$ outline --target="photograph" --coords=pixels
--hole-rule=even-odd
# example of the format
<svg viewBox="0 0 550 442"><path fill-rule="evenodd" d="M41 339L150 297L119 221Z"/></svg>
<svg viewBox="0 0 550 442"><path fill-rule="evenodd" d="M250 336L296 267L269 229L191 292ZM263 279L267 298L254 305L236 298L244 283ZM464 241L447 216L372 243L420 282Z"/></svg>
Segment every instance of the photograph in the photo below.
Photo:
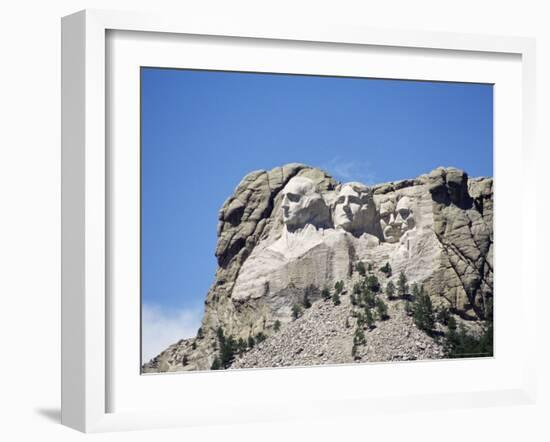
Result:
<svg viewBox="0 0 550 442"><path fill-rule="evenodd" d="M141 374L177 372L314 366L493 357L493 93L493 84L338 76L144 67L140 70L140 255L141 343Z"/></svg>

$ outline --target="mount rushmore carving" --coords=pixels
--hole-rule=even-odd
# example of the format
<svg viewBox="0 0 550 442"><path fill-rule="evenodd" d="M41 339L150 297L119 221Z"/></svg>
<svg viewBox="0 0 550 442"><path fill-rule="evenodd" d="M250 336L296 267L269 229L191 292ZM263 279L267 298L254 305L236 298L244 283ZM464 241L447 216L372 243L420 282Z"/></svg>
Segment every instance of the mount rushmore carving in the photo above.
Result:
<svg viewBox="0 0 550 442"><path fill-rule="evenodd" d="M393 271L384 283L396 283L400 273L404 273L409 281L422 284L435 306L448 309L465 320L482 321L492 313L493 275L492 178L469 179L465 172L454 168L439 168L418 178L371 186L355 182L340 184L322 170L299 164L289 164L269 171L256 171L246 175L220 211L216 252L218 267L214 282L206 298L204 318L198 336L175 344L144 366L144 371L164 371L210 369L216 354L217 330L244 341L259 334L265 338L273 335L275 324L289 324L293 319L292 307L306 295L314 302L321 298L322 288L331 287L338 281L343 281L350 291L357 263L362 262L377 270L388 263Z"/></svg>

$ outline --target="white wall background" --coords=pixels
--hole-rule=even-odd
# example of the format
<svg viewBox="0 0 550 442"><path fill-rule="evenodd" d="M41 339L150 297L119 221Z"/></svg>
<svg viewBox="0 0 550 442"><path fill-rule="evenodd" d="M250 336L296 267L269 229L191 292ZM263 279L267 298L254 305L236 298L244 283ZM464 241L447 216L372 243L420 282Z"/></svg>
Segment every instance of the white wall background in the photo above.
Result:
<svg viewBox="0 0 550 442"><path fill-rule="evenodd" d="M550 13L545 10L545 1L525 0L521 1L465 0L451 2L438 0L316 1L270 0L266 2L239 0L224 1L112 0L57 0L51 1L13 0L0 5L0 208L0 440L82 440L87 436L59 426L60 388L60 26L60 17L86 7L134 10L165 10L171 13L225 16L244 15L250 18L269 16L274 21L332 22L381 27L516 35L536 37L538 46L538 141L540 153L537 172L525 185L538 186L541 196L546 187L546 173L550 143L548 127L550 120ZM93 440L148 440L152 438L196 440L325 440L368 439L413 441L422 440L467 441L488 440L549 440L550 386L545 374L550 372L549 326L540 324L539 395L538 405L424 413L382 415L363 419L265 424L184 430L168 430L95 435ZM536 270L541 277L549 260L542 251L549 250L545 230L549 207L540 199L537 231L533 231L533 240L538 242L539 256L533 258L533 278ZM550 311L549 294L540 283L540 302L532 309L541 313L541 320Z"/></svg>

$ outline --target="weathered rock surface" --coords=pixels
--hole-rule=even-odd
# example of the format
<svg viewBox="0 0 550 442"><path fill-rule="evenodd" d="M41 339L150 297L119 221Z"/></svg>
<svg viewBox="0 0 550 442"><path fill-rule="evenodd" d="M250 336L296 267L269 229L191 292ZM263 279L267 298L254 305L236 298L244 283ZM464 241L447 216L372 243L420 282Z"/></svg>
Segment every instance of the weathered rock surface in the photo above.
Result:
<svg viewBox="0 0 550 442"><path fill-rule="evenodd" d="M389 278L395 285L399 272L404 272L410 282L422 283L437 307L445 306L464 319L481 320L492 313L493 277L492 178L469 179L465 172L454 168L439 168L418 178L377 185L369 188L358 183L340 184L321 170L298 164L290 164L270 171L255 171L246 176L220 210L216 254L218 265L215 280L206 298L204 316L199 336L175 343L143 367L144 372L209 369L217 354L216 328L222 327L226 335L244 339L262 332L268 339L233 363L234 367L292 365L350 362L353 327L343 327L341 321L350 314L349 300L344 296L340 305L327 310L331 304L319 300L322 287L332 287L340 279L348 286L353 278L353 270L359 261L371 264L375 270L390 262L394 274ZM430 337L420 336L407 315L397 309L373 331L366 331L367 345L358 352L362 361L374 361L439 357L441 350ZM298 320L292 321L292 306L303 299L306 290L314 305ZM280 332L273 332L276 320L282 324ZM402 344L388 346L388 340ZM392 309L400 303L389 303Z"/></svg>

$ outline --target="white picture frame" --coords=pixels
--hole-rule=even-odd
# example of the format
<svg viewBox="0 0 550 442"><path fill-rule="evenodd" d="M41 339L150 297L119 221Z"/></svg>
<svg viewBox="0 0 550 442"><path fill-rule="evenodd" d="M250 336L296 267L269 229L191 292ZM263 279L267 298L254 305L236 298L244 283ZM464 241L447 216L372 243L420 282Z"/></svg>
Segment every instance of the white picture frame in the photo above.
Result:
<svg viewBox="0 0 550 442"><path fill-rule="evenodd" d="M518 130L520 146L516 147L525 177L534 167L535 41L527 38L366 29L341 26L315 26L310 24L299 27L281 24L236 22L218 23L191 17L178 18L119 12L87 10L63 18L62 25L62 361L62 424L86 432L256 421L341 414L363 414L381 410L430 409L532 403L535 395L535 324L519 314L525 344L517 358L516 377L508 383L486 389L476 387L458 392L438 391L437 387L423 394L407 392L376 395L376 400L361 388L354 396L329 390L326 395L307 398L308 406L298 402L284 405L276 400L258 407L257 399L245 393L228 407L214 413L205 413L206 405L190 408L169 406L161 409L114 410L108 396L114 387L111 374L114 357L110 343L111 328L118 317L111 311L109 292L112 288L109 261L109 246L114 230L109 228L110 212L117 200L110 195L108 145L110 137L106 130L109 87L106 74L109 53L106 39L109 32L138 32L177 36L215 36L228 39L257 39L292 44L335 44L339 47L375 47L381 50L393 48L430 50L434 53L469 53L480 59L491 54L505 54L517 57L521 69L519 118L512 122ZM522 311L529 305L535 305L536 288L534 279L527 278L527 256L535 256L535 243L522 242L517 251L521 254L521 278L518 283L521 293L518 309ZM232 381L256 383L271 382L267 370L262 372L206 373L199 374L205 382L215 385L226 383L223 376L231 376ZM535 219L536 192L518 189L521 200L521 220ZM303 369L278 370L286 382L303 382L310 374ZM148 378L163 379L161 388L171 388L183 378L179 375L161 375ZM354 376L349 367L323 367L328 376ZM445 369L460 371L466 367L467 361L455 361ZM523 222L519 235L526 235L527 224ZM386 370L389 365L379 365L371 370ZM332 401L339 407L324 407Z"/></svg>

